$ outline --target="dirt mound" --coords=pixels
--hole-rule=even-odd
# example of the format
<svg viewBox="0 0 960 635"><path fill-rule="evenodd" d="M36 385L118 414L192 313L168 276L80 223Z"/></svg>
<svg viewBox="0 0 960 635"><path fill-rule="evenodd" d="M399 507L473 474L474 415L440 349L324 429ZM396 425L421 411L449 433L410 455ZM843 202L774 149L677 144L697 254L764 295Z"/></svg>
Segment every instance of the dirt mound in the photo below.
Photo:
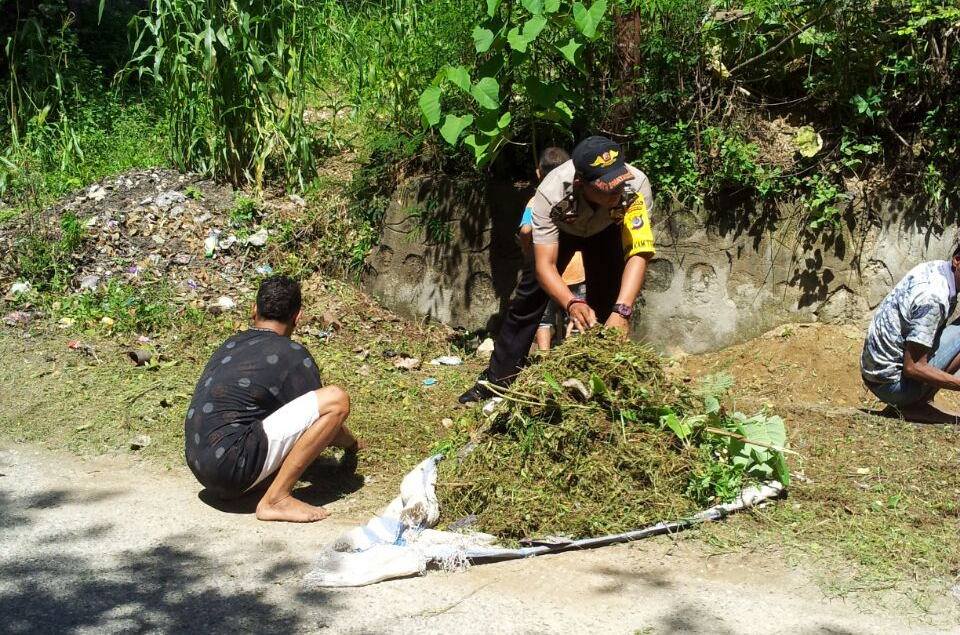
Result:
<svg viewBox="0 0 960 635"><path fill-rule="evenodd" d="M197 176L169 170L137 170L102 180L68 197L36 217L23 217L0 226L0 250L13 256L0 265L0 282L5 292L37 271L34 282L42 284L43 273L67 270L69 278L58 281L78 292L96 291L112 284L147 286L162 283L170 289L169 300L180 306L189 304L202 309L229 309L237 298L250 292L256 277L272 271L264 256L276 234L261 214L262 204L238 196L232 189ZM303 205L302 199L293 196L278 203L295 208ZM62 258L68 269L41 260ZM59 251L52 247L72 240L67 247Z"/></svg>

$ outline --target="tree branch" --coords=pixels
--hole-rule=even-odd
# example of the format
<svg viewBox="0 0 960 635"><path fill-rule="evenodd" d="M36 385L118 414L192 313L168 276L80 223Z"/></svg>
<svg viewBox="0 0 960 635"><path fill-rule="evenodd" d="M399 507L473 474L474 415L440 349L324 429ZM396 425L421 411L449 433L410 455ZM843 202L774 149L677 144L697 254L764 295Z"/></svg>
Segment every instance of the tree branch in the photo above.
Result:
<svg viewBox="0 0 960 635"><path fill-rule="evenodd" d="M827 13L822 14L804 24L775 45L769 49L738 65L729 71L729 76L733 77L737 72L775 52L784 46L802 33L821 21L826 17Z"/></svg>

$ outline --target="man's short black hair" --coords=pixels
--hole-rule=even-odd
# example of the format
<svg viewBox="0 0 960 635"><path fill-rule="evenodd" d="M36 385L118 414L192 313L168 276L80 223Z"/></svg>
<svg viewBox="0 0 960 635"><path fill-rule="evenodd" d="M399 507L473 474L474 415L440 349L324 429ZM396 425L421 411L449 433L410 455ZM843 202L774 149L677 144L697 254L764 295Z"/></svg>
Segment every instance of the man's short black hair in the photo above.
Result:
<svg viewBox="0 0 960 635"><path fill-rule="evenodd" d="M257 293L256 304L258 319L276 321L286 324L291 324L301 308L302 302L301 290L299 284L289 277L280 275L267 278L261 283Z"/></svg>
<svg viewBox="0 0 960 635"><path fill-rule="evenodd" d="M570 159L570 155L563 148L550 146L544 149L540 156L538 164L541 179L554 169L558 167Z"/></svg>

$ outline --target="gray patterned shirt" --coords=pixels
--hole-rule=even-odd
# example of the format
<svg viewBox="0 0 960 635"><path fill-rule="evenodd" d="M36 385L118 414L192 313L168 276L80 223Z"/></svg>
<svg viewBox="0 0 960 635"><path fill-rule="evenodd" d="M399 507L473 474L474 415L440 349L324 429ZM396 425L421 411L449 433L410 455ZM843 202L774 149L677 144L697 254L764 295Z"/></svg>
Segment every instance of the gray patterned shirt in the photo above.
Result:
<svg viewBox="0 0 960 635"><path fill-rule="evenodd" d="M917 265L897 284L881 303L874 316L868 331L861 357L861 372L864 379L872 384L890 384L900 381L906 342L914 342L930 349L955 307L956 297L955 279L949 261L932 261Z"/></svg>
<svg viewBox="0 0 960 635"><path fill-rule="evenodd" d="M268 443L262 422L279 408L306 393L322 386L319 371L312 357L305 347L268 329L251 328L229 338L212 356L199 379L185 421L185 454L189 467L203 486L223 495L238 495L255 482L265 463Z"/></svg>

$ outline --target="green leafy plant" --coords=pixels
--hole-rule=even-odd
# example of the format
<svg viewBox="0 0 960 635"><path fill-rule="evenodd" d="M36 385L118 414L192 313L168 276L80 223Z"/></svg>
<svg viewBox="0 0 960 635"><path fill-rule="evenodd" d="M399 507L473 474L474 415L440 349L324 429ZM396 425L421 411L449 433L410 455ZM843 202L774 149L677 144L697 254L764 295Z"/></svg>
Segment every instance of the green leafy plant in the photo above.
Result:
<svg viewBox="0 0 960 635"><path fill-rule="evenodd" d="M288 182L302 184L313 165L311 143L304 121L306 39L309 34L308 7L298 0L267 2L224 3L201 0L151 0L149 10L138 19L135 53L128 72L150 77L163 88L169 125L172 157L179 167L211 174L239 185L250 183L261 189L268 171L274 167Z"/></svg>
<svg viewBox="0 0 960 635"><path fill-rule="evenodd" d="M58 314L73 319L79 326L87 328L99 328L117 333L156 333L170 326L172 319L170 300L173 294L167 286L158 280L141 280L136 286L114 278L92 291L73 295L70 299L62 304Z"/></svg>
<svg viewBox="0 0 960 635"><path fill-rule="evenodd" d="M588 6L578 0L530 0L514 1L488 0L485 19L473 29L472 35L479 62L472 68L462 65L448 65L439 72L432 83L420 94L419 105L426 125L437 129L446 143L452 146L462 143L472 150L476 164L483 165L491 161L511 139L511 125L517 112L524 108L528 117L555 127L569 136L576 112L587 106L589 102L583 90L589 79L584 48L601 36L608 21L606 0L596 0ZM453 107L443 108L444 95L453 91L447 100Z"/></svg>
<svg viewBox="0 0 960 635"><path fill-rule="evenodd" d="M249 228L254 222L258 213L258 206L256 200L242 195L237 195L234 206L229 212L228 217L229 222L234 226L240 228Z"/></svg>

